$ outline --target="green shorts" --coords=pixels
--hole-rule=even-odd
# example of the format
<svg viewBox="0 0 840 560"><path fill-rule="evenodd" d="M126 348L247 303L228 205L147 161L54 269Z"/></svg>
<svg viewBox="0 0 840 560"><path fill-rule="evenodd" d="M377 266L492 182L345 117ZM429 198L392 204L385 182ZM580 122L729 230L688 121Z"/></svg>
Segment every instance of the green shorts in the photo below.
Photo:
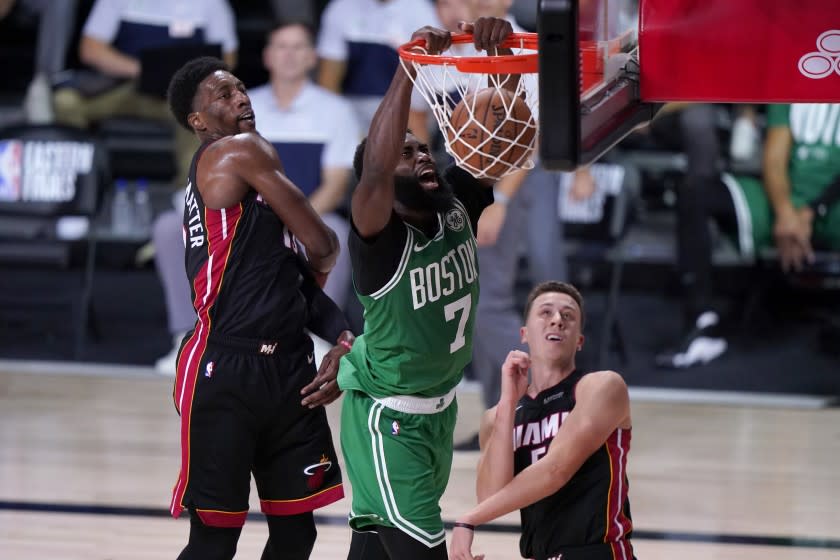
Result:
<svg viewBox="0 0 840 560"><path fill-rule="evenodd" d="M451 469L453 436L457 413L457 403L454 399L449 406L434 414L409 414L388 408L364 393L352 390L345 392L343 399L340 438L346 465L346 473L352 488L352 502L349 521L352 529L359 530L378 525L397 528L431 548L444 542L445 536L439 501L447 485Z"/></svg>
<svg viewBox="0 0 840 560"><path fill-rule="evenodd" d="M729 190L735 206L739 232L737 242L742 254L752 257L758 250L775 246L773 234L773 224L774 214L767 195L761 181L754 177L734 177L730 175L723 175L723 181ZM813 227L813 239L816 246L834 250L840 250L840 204L834 204L826 215L815 219ZM794 200L794 206L799 207L804 205L805 201Z"/></svg>

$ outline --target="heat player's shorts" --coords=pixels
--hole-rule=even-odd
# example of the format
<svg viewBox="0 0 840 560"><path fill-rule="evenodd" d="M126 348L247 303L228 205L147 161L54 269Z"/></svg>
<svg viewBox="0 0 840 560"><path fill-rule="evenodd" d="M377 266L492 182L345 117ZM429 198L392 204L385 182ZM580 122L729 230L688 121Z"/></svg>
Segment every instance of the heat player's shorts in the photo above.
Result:
<svg viewBox="0 0 840 560"><path fill-rule="evenodd" d="M263 513L270 515L293 515L311 511L343 498L341 475L324 407L309 409L301 406L301 391L316 375L312 341L307 337L283 347L280 342L244 340L210 336L208 341L192 332L185 339L179 354L174 399L181 416L181 471L173 493L171 512L176 518L184 508L194 509L206 525L221 527L242 527L249 507L250 476L253 471Z"/></svg>
<svg viewBox="0 0 840 560"><path fill-rule="evenodd" d="M448 482L452 461L452 441L457 412L457 404L454 400L437 412L425 414L406 413L391 409L362 392L352 390L345 392L343 399L340 437L347 472L353 491L350 519L351 528L361 531L379 525L396 528L432 548L443 542L445 537L439 502Z"/></svg>

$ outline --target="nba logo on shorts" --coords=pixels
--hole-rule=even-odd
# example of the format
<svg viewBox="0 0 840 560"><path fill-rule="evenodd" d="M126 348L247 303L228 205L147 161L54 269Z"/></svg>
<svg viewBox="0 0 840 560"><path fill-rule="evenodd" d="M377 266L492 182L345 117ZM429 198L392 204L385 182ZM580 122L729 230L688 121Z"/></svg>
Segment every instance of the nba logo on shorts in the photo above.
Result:
<svg viewBox="0 0 840 560"><path fill-rule="evenodd" d="M396 420L392 422L391 430L391 434L395 436L399 435L400 431L400 424Z"/></svg>
<svg viewBox="0 0 840 560"><path fill-rule="evenodd" d="M21 141L0 141L0 201L17 201L21 199L21 185L23 145Z"/></svg>
<svg viewBox="0 0 840 560"><path fill-rule="evenodd" d="M215 362L211 361L207 363L205 373L205 377L210 378L213 376L214 368L214 363Z"/></svg>

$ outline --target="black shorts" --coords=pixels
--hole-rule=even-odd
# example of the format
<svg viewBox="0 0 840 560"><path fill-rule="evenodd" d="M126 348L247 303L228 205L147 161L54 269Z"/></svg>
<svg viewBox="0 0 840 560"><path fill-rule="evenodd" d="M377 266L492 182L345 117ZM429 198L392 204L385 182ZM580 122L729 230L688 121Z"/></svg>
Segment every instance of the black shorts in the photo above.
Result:
<svg viewBox="0 0 840 560"><path fill-rule="evenodd" d="M562 550L549 555L534 554L534 559L540 560L636 560L631 542L627 539L621 539L618 541L575 547L563 547Z"/></svg>
<svg viewBox="0 0 840 560"><path fill-rule="evenodd" d="M279 342L250 341L202 335L196 331L185 338L179 356L174 395L175 405L181 416L181 471L173 492L171 512L176 518L184 508L195 509L205 525L221 527L242 527L249 507L250 475L254 474L263 513L270 515L292 515L311 511L343 498L341 474L324 407L309 409L302 406L300 392L316 375L312 341L307 336L283 348Z"/></svg>

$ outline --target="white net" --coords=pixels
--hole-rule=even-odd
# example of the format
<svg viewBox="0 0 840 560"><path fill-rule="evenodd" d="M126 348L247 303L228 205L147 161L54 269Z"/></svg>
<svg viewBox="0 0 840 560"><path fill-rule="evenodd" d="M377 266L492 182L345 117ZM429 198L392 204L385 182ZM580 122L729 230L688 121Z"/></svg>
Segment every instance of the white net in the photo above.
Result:
<svg viewBox="0 0 840 560"><path fill-rule="evenodd" d="M446 149L459 166L479 178L498 179L516 170L533 167L532 157L537 137L538 107L537 74L531 73L498 75L462 71L449 61L454 56L477 56L471 45L455 44L443 54L447 61L431 64L401 58L401 63L410 76L409 65L416 71L413 78L414 86L430 107L442 134ZM521 46L513 49L514 55L535 53Z"/></svg>

